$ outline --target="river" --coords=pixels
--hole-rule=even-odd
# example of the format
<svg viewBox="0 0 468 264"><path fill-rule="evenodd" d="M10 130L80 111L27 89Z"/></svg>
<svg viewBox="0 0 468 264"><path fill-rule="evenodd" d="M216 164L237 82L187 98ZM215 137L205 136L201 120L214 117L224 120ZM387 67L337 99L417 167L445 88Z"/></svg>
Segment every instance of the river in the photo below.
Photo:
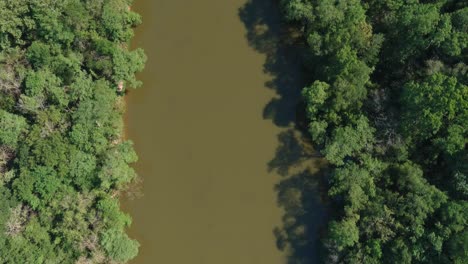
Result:
<svg viewBox="0 0 468 264"><path fill-rule="evenodd" d="M143 87L129 93L127 97L126 136L133 140L140 159L135 167L142 180L142 198L123 200L123 207L134 219L128 234L141 243L139 255L132 264L285 264L295 246L291 245L288 253L281 238L295 231L284 225L292 211L282 198L292 196L303 187L291 187L288 181L291 177L304 177L301 163L308 159L308 172L315 172L318 162L312 162L308 151L294 140L300 136L294 121L300 88L304 81L298 72L299 60L296 53L280 48L276 27L280 26L276 9L266 0L251 1L239 0L222 1L216 0L137 0L132 8L143 16L144 23L136 30L133 46L144 48L148 57L147 69L137 77L144 83ZM314 215L320 223L323 216L318 197L314 200L317 207ZM318 224L312 230L317 233Z"/></svg>

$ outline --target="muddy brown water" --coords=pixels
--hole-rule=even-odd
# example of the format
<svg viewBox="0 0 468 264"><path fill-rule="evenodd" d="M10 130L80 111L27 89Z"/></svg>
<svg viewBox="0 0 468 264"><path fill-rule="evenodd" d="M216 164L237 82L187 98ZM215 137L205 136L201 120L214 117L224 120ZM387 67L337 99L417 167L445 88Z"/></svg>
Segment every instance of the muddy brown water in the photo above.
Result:
<svg viewBox="0 0 468 264"><path fill-rule="evenodd" d="M282 264L286 263L287 254L278 249L274 228L282 225L283 209L278 204L278 194L275 186L281 178L280 173L271 167L279 146L278 136L288 130L295 131L291 124L278 122L266 116L267 106L284 100L277 89L265 87L276 80L273 72L265 69L265 62L275 54L267 54L248 39L247 34L257 19L255 12L239 16L240 8L258 8L240 0L221 1L215 0L137 0L132 8L142 14L144 23L137 29L132 45L144 48L148 58L146 70L137 76L144 83L143 87L129 93L127 99L126 136L133 141L140 159L135 168L143 180L141 198L123 200L123 208L134 219L128 234L140 242L140 253L132 264ZM297 96L293 96L293 103L286 103L287 107L297 104Z"/></svg>

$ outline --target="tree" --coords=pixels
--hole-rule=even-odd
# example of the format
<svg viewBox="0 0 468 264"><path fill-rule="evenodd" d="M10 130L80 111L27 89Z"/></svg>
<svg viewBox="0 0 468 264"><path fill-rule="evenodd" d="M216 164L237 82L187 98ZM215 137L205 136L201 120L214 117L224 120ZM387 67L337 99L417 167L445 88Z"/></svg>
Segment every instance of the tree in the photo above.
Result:
<svg viewBox="0 0 468 264"><path fill-rule="evenodd" d="M335 130L332 136L327 143L323 151L328 161L337 165L343 165L345 158L355 156L364 150L371 148L374 140L373 135L373 130L368 123L367 118L363 117L360 117L354 126L340 127Z"/></svg>
<svg viewBox="0 0 468 264"><path fill-rule="evenodd" d="M18 139L23 131L27 128L27 124L25 118L17 115L12 114L2 110L0 110L0 127L2 128L0 131L0 145L7 145L12 147L16 147Z"/></svg>
<svg viewBox="0 0 468 264"><path fill-rule="evenodd" d="M31 44L27 51L26 56L29 62L37 69L48 66L50 63L52 59L51 50L50 46L41 42L37 41L36 41Z"/></svg>
<svg viewBox="0 0 468 264"><path fill-rule="evenodd" d="M404 108L404 117L403 128L409 136L413 137L415 141L423 141L431 137L443 135L448 133L452 139L459 138L459 140L450 140L454 143L447 145L456 149L448 151L453 152L457 149L464 149L466 134L466 128L468 124L468 86L458 83L456 78L437 73L428 77L421 83L411 82L406 85L402 96L402 100Z"/></svg>
<svg viewBox="0 0 468 264"><path fill-rule="evenodd" d="M102 167L100 168L99 177L100 178L102 187L105 189L112 187L119 189L127 183L132 181L136 176L134 169L129 166L129 164L137 161L137 157L136 154L132 148L132 142L125 142L118 145L108 151Z"/></svg>
<svg viewBox="0 0 468 264"><path fill-rule="evenodd" d="M359 239L359 231L356 225L356 219L351 217L343 220L339 222L334 221L330 223L329 228L328 235L330 239L336 244L338 249L342 250L346 247L350 247L357 243Z"/></svg>
<svg viewBox="0 0 468 264"><path fill-rule="evenodd" d="M139 245L136 241L129 239L125 233L120 230L116 229L110 229L103 233L101 243L103 247L111 258L116 261L122 262L126 262L131 259L135 257L138 253L138 249Z"/></svg>

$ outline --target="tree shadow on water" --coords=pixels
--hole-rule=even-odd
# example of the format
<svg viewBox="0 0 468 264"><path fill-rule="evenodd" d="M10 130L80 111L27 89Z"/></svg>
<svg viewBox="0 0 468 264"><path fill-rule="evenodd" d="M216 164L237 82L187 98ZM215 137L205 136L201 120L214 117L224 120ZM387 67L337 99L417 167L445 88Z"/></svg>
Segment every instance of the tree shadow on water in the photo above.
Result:
<svg viewBox="0 0 468 264"><path fill-rule="evenodd" d="M278 135L279 144L274 157L268 164L268 170L277 172L282 177L275 187L278 205L284 212L281 226L275 228L273 232L277 240L277 248L287 253L287 264L321 263L322 247L320 240L328 219L327 204L327 167L325 161L313 148L306 135L295 129L288 129Z"/></svg>
<svg viewBox="0 0 468 264"><path fill-rule="evenodd" d="M267 164L269 172L275 171L282 176L286 177L290 175L295 168L303 168L305 163L310 166L317 167L321 166L321 155L313 149L311 142L309 142L308 134L302 133L296 129L291 128L282 132L278 136L278 142L279 144L276 150L275 157Z"/></svg>
<svg viewBox="0 0 468 264"><path fill-rule="evenodd" d="M263 68L264 72L270 76L271 80L265 83L265 86L275 91L277 95L264 107L263 116L266 119L271 119L277 126L286 127L290 125L295 121L296 113L300 99L300 94L302 89L308 81L302 64L301 51L305 47L302 43L302 39L298 38L299 34L291 27L282 21L278 5L275 0L249 0L239 11L239 17L244 24L247 30L246 38L250 46L258 52L267 56Z"/></svg>
<svg viewBox="0 0 468 264"><path fill-rule="evenodd" d="M265 107L263 111L263 118L271 120L276 126L285 128L278 136L278 145L274 157L267 165L269 172L275 171L282 177L275 187L278 205L284 212L281 226L276 227L273 232L277 240L277 248L287 254L287 264L321 263L321 250L320 235L323 231L327 221L326 180L327 172L326 165L323 159L313 148L307 131L304 111L305 107L301 102L301 91L304 86L312 81L312 76L306 73L302 60L302 55L306 47L298 32L282 21L281 14L277 0L249 0L239 11L239 16L247 31L246 37L249 44L253 49L266 56L263 71L270 76L271 80L265 83L266 87L275 91L276 95Z"/></svg>
<svg viewBox="0 0 468 264"><path fill-rule="evenodd" d="M274 229L274 234L277 240L277 248L287 253L287 264L300 264L321 263L322 248L320 241L320 236L327 221L327 215L325 207L325 197L318 195L321 191L322 180L327 172L325 168L314 172L309 169L304 170L283 180L275 186L278 193L278 205L284 209L284 213L282 221L282 226Z"/></svg>

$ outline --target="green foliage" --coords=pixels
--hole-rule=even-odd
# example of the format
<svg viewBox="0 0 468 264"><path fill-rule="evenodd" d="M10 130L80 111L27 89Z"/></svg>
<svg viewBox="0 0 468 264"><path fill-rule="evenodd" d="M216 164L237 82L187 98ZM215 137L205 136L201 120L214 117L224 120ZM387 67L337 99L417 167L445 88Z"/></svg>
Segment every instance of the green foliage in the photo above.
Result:
<svg viewBox="0 0 468 264"><path fill-rule="evenodd" d="M352 163L348 163L343 167L339 168L335 171L332 179L333 181L333 185L328 192L331 197L341 195L346 202L345 211L347 215L352 215L364 207L372 197L376 196L376 188L371 173L365 168L361 168L356 164Z"/></svg>
<svg viewBox="0 0 468 264"><path fill-rule="evenodd" d="M331 222L329 226L329 237L337 246L339 250L341 250L346 247L350 247L357 243L359 238L359 231L356 225L356 220L351 218L352 219L344 219L339 222Z"/></svg>
<svg viewBox="0 0 468 264"><path fill-rule="evenodd" d="M98 175L101 180L102 188L107 189L111 187L117 188L121 188L125 184L133 180L136 176L136 174L132 168L127 165L137 161L137 157L135 152L133 150L131 142L125 142L114 147L110 149L105 155L102 166Z"/></svg>
<svg viewBox="0 0 468 264"><path fill-rule="evenodd" d="M129 12L127 3L123 0L117 0L115 1L110 1L106 4L104 4L102 14L102 22L103 26L102 28L110 40L115 41L128 42L133 35L133 32L130 27L140 23L140 18L134 13Z"/></svg>
<svg viewBox="0 0 468 264"><path fill-rule="evenodd" d="M468 38L468 7L466 1L437 0L433 1L375 0L332 1L326 0L281 0L284 17L301 31L308 48L304 55L304 61L315 79L312 84L303 89L310 134L314 142L331 165L329 192L335 211L334 218L329 224L328 232L324 240L328 255L327 263L467 263L467 216L468 180L467 154L468 100L466 53Z"/></svg>
<svg viewBox="0 0 468 264"><path fill-rule="evenodd" d="M36 68L40 68L44 66L49 65L52 59L51 51L51 47L49 45L39 42L36 41L31 44L27 51L26 56L31 65Z"/></svg>
<svg viewBox="0 0 468 264"><path fill-rule="evenodd" d="M21 116L15 115L2 110L0 110L0 128L1 126L0 135L0 145L7 145L15 148L22 132L24 131L27 126L26 119Z"/></svg>
<svg viewBox="0 0 468 264"><path fill-rule="evenodd" d="M0 17L2 18L0 22L0 48L4 49L17 44L21 45L25 43L24 37L26 37L25 33L34 28L35 24L33 19L25 14L29 12L28 3L25 1L8 0L0 2Z"/></svg>
<svg viewBox="0 0 468 264"><path fill-rule="evenodd" d="M125 214L121 212L118 201L114 200L109 197L105 197L97 203L97 208L101 213L104 220L103 223L106 227L113 228L121 229L129 225L131 221L129 217Z"/></svg>
<svg viewBox="0 0 468 264"><path fill-rule="evenodd" d="M126 262L136 256L138 252L139 245L136 241L129 239L127 235L121 230L115 229L108 229L102 236L101 244L106 251L109 256L113 259L120 262Z"/></svg>
<svg viewBox="0 0 468 264"><path fill-rule="evenodd" d="M92 155L76 149L72 149L70 152L69 161L69 175L71 179L77 187L83 190L90 190L96 184L96 180L95 172L97 165L96 157Z"/></svg>
<svg viewBox="0 0 468 264"><path fill-rule="evenodd" d="M90 1L86 0L28 0L22 1L6 0L0 2L0 222L0 263L121 263L134 258L138 252L138 243L129 238L123 231L131 222L130 217L121 212L117 195L137 176L128 163L136 162L137 158L130 142L122 142L123 120L123 100L117 86L121 82L130 88L140 85L134 76L136 71L142 70L145 59L142 49L131 51L127 47L135 26L140 22L140 17L128 8L132 1L122 0Z"/></svg>
<svg viewBox="0 0 468 264"><path fill-rule="evenodd" d="M370 128L366 117L360 117L354 126L339 127L335 129L329 141L323 151L327 160L336 165L343 165L345 159L351 156L357 156L362 151L369 150L371 147L374 139L373 134L373 128Z"/></svg>
<svg viewBox="0 0 468 264"><path fill-rule="evenodd" d="M447 248L450 257L449 260L456 264L465 264L467 259L468 259L468 231L466 230L462 232L457 234L450 238L450 239L447 244Z"/></svg>
<svg viewBox="0 0 468 264"><path fill-rule="evenodd" d="M417 83L412 81L405 86L402 96L403 106L405 107L404 114L404 118L402 126L407 129L406 133L410 137L421 140L425 140L434 136L449 135L447 139L452 144L446 144L451 153L464 148L466 141L466 129L468 126L468 86L458 83L456 77L450 77L440 74L436 74L427 77L423 82Z"/></svg>

